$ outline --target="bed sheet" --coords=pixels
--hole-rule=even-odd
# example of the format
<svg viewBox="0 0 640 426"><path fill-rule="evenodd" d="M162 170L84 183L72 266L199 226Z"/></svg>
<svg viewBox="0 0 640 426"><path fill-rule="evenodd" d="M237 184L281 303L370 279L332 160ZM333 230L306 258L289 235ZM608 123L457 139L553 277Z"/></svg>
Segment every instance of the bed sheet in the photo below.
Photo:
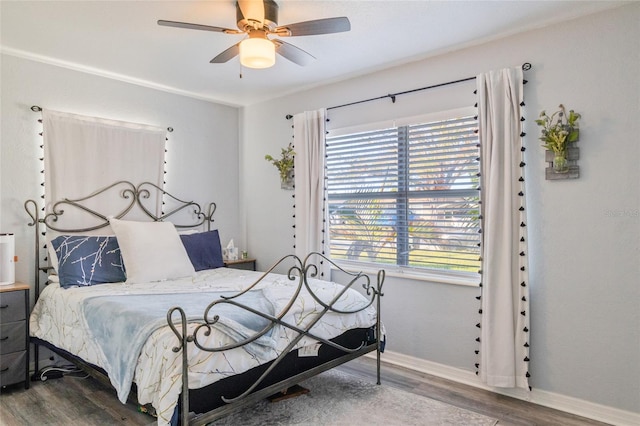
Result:
<svg viewBox="0 0 640 426"><path fill-rule="evenodd" d="M82 308L84 299L99 296L136 294L141 295L184 293L199 291L221 291L238 292L254 282L263 274L257 272L224 268L198 272L193 278L142 284L128 285L121 283L63 289L55 283L46 287L33 310L30 320L30 330L31 334L102 368L107 364L102 350L93 338L84 318ZM143 346L135 368L134 380L137 386L139 404L152 403L158 416L158 424L169 424L181 391L182 370L181 352L175 353L172 349L177 343L177 338L168 326L163 326L152 333ZM276 349L268 356L260 357L241 348L215 353L200 350L191 343L188 347L190 388L199 388L229 376L241 373L276 358L297 336L296 331L283 327L276 327L271 334L276 342ZM329 312L311 330L321 338L331 339L352 328L370 327L376 323L376 312L372 306L363 311L349 316ZM257 286L274 306L276 312L280 312L289 302L290 298L298 283L278 274L269 274ZM313 321L322 308L303 287L295 305L282 320L301 328ZM318 280L309 280L314 292L324 301L330 301L343 287L336 284ZM352 310L365 305L368 301L353 289L340 298L337 309ZM219 346L235 343L227 334L214 330L204 343L208 346ZM303 338L295 348L315 344L313 339ZM198 324L188 324L191 333Z"/></svg>

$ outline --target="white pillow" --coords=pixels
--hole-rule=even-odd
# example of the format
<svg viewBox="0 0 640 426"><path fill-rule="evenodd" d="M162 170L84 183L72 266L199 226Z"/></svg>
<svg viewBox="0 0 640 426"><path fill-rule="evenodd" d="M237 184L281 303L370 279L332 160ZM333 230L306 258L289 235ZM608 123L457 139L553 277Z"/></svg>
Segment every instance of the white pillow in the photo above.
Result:
<svg viewBox="0 0 640 426"><path fill-rule="evenodd" d="M172 223L166 222L143 222L127 221L110 218L110 224L117 238L126 271L127 278L126 283L142 283L194 276L195 271L177 231Z"/></svg>

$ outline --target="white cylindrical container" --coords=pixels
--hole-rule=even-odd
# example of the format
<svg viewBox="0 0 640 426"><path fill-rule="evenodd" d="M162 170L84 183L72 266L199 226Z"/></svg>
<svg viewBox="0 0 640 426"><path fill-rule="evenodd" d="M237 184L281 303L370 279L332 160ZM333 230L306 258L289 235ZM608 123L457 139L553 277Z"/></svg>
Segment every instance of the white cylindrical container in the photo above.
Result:
<svg viewBox="0 0 640 426"><path fill-rule="evenodd" d="M14 234L10 233L0 233L0 285L7 285L15 283L15 241Z"/></svg>

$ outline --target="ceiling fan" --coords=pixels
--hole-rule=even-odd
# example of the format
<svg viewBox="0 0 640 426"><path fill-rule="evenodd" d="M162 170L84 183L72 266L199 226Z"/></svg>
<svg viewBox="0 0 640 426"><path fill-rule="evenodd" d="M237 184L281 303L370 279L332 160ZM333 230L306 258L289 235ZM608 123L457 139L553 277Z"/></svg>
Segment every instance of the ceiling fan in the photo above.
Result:
<svg viewBox="0 0 640 426"><path fill-rule="evenodd" d="M275 52L298 65L305 66L317 58L303 50L291 44L277 38L269 38L269 36L286 37L327 34L350 31L350 23L348 17L340 17L320 19L278 26L278 6L274 0L238 0L236 4L237 29L232 29L206 25L163 20L158 20L157 25L216 32L221 32L227 34L246 34L248 37L217 55L209 63L225 63L239 54L242 66L253 68L266 68L275 64Z"/></svg>

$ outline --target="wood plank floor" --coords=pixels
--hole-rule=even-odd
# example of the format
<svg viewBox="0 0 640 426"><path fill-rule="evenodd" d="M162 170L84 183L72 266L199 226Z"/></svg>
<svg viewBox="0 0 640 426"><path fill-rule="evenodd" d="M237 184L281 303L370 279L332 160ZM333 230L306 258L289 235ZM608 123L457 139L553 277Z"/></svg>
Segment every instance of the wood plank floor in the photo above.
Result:
<svg viewBox="0 0 640 426"><path fill-rule="evenodd" d="M498 426L531 426L535 425L590 426L603 426L607 424L567 413L473 387L412 370L385 364L383 363L381 371L381 381L386 385L394 387L488 416L499 420ZM364 357L340 367L342 371L363 377L375 378L375 360Z"/></svg>
<svg viewBox="0 0 640 426"><path fill-rule="evenodd" d="M75 425L91 426L106 425L150 425L155 424L155 419L145 414L137 412L137 407L131 404L123 405L118 400L115 391L92 378L79 378L66 376L59 379L51 379L44 382L31 382L30 389L26 390L20 385L9 387L3 390L0 396L0 424L4 426L48 425L52 426Z"/></svg>
<svg viewBox="0 0 640 426"><path fill-rule="evenodd" d="M3 390L0 396L0 424L6 426L41 425L88 425L155 425L155 419L139 412L133 404L124 405L119 402L113 390L90 378L84 379L67 376L61 379L53 379L43 382L32 382L30 390L25 390L23 386L13 386ZM605 424L515 399L410 370L383 364L382 382L386 385L434 399L498 419L500 426L538 425L593 426ZM371 359L364 358L352 361L338 369L342 371L375 381L375 362Z"/></svg>

